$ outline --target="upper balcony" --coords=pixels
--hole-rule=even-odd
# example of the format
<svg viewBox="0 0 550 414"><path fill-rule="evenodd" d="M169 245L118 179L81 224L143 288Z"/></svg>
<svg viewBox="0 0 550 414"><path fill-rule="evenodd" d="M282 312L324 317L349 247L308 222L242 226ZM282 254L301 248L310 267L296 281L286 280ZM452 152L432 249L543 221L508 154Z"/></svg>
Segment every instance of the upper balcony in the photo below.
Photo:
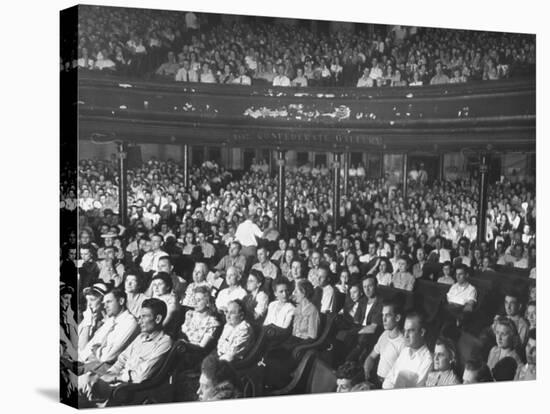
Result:
<svg viewBox="0 0 550 414"><path fill-rule="evenodd" d="M380 88L296 88L138 81L79 73L78 94L79 139L88 139L93 135L107 139L124 139L139 142L183 143L209 145L280 147L303 149L333 150L346 148L369 151L428 150L486 149L489 144L494 150L535 151L536 91L534 80L487 81L436 86Z"/></svg>

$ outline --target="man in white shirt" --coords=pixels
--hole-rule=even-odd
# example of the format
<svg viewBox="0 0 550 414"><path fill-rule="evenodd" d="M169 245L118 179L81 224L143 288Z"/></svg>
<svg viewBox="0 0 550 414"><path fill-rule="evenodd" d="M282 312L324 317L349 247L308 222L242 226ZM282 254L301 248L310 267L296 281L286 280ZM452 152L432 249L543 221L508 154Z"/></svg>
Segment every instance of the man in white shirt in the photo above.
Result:
<svg viewBox="0 0 550 414"><path fill-rule="evenodd" d="M424 319L422 315L416 312L409 313L405 319L404 332L404 338L405 346L386 377L382 385L383 389L418 387L424 386L429 372L431 371L433 363L433 358L431 353L426 345L426 329L424 325Z"/></svg>
<svg viewBox="0 0 550 414"><path fill-rule="evenodd" d="M251 85L251 79L250 77L246 75L246 70L245 66L241 64L240 66L239 64L239 76L235 78L232 82L234 84L247 85Z"/></svg>
<svg viewBox="0 0 550 414"><path fill-rule="evenodd" d="M103 325L99 328L91 339L78 355L79 361L84 362L83 372L87 372L91 371L98 372L101 365L107 370L110 366L105 364L114 362L118 356L131 342L139 332L138 324L136 318L126 309L126 293L118 289L113 289L105 295L103 300L105 312L107 317Z"/></svg>
<svg viewBox="0 0 550 414"><path fill-rule="evenodd" d="M405 341L401 327L403 313L399 305L394 301L389 301L384 303L382 311L382 316L384 331L379 338L373 349L365 361L364 365L365 379L368 381L372 379L375 384L381 386L401 352L405 346ZM377 378L373 379L371 375L376 363L376 359L379 359L377 371Z"/></svg>
<svg viewBox="0 0 550 414"><path fill-rule="evenodd" d="M163 238L160 234L156 234L151 237L151 251L147 252L143 257L140 265L141 269L145 272L151 272L149 271L158 272L158 262L161 257L168 256L168 253L167 253L161 249L163 242Z"/></svg>
<svg viewBox="0 0 550 414"><path fill-rule="evenodd" d="M198 82L198 75L196 71L191 68L190 67L189 59L188 61L187 59L183 61L183 67L179 69L175 76L175 80L177 81L184 82Z"/></svg>
<svg viewBox="0 0 550 414"><path fill-rule="evenodd" d="M245 256L256 256L256 249L258 244L256 238L262 238L263 233L256 223L254 223L251 218L247 216L243 222L238 225L235 235L235 240L239 242L242 247L241 254Z"/></svg>
<svg viewBox="0 0 550 414"><path fill-rule="evenodd" d="M260 247L257 252L258 263L254 264L251 268L261 272L264 277L274 280L280 275L280 271L278 267L269 260L267 251L265 247Z"/></svg>
<svg viewBox="0 0 550 414"><path fill-rule="evenodd" d="M434 251L436 251L439 256L439 263L443 264L444 263L448 261L451 261L451 258L450 253L448 249L443 248L443 239L440 235L435 239L434 246Z"/></svg>
<svg viewBox="0 0 550 414"><path fill-rule="evenodd" d="M215 304L218 311L225 312L227 309L229 302L236 300L242 300L246 297L247 293L245 289L238 284L241 279L241 271L237 268L232 266L227 269L225 280L227 284L227 288L221 290L218 294Z"/></svg>
<svg viewBox="0 0 550 414"><path fill-rule="evenodd" d="M466 266L462 265L458 265L455 274L456 278L456 283L452 285L447 294L447 300L449 304L460 307L463 311L470 312L472 311L474 306L477 301L477 289L468 282L468 275Z"/></svg>
<svg viewBox="0 0 550 414"><path fill-rule="evenodd" d="M273 79L273 86L280 86L287 87L291 86L291 83L289 79L285 74L284 76L284 65L279 65L277 69L277 74Z"/></svg>

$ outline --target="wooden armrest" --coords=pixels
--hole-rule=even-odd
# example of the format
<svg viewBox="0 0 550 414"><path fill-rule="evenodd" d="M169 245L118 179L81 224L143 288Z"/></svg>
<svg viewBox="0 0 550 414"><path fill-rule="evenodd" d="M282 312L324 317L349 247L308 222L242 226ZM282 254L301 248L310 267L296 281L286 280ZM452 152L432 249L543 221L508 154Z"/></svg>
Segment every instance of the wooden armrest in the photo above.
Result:
<svg viewBox="0 0 550 414"><path fill-rule="evenodd" d="M327 319L322 333L317 339L312 342L305 344L296 346L292 353L293 357L296 361L301 359L304 354L309 350L316 350L322 346L326 342L330 335L334 325L337 315L333 313L329 313L331 314L327 314Z"/></svg>
<svg viewBox="0 0 550 414"><path fill-rule="evenodd" d="M274 396L281 395L287 395L292 393L296 389L314 358L315 354L315 350L308 350L303 356L300 362L297 367L292 374L292 379L289 384L282 388L281 389L273 391L269 394Z"/></svg>

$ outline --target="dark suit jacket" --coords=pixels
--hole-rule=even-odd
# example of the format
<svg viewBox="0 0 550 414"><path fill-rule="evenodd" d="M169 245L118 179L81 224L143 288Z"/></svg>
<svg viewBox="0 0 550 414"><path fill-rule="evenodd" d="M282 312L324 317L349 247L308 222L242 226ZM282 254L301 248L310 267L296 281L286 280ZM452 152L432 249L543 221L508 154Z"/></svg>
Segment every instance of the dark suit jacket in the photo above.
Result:
<svg viewBox="0 0 550 414"><path fill-rule="evenodd" d="M368 314L366 319L367 325L374 323L378 325L378 329L383 326L382 319L382 315L383 301L381 297L377 296L374 303L371 308ZM362 323L365 317L365 313L367 308L367 298L363 296L360 301L360 306L357 312L356 316L360 316L361 318L359 323L363 324Z"/></svg>

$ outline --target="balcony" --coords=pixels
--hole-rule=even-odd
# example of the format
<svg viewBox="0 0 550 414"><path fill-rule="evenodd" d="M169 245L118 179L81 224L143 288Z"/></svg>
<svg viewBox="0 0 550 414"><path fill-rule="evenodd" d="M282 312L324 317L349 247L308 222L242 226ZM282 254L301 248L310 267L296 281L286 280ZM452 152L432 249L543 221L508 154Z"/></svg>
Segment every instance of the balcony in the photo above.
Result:
<svg viewBox="0 0 550 414"><path fill-rule="evenodd" d="M358 150L392 151L414 149L429 150L486 149L488 144L497 150L518 150L533 151L535 147L536 101L534 80L515 80L415 87L377 88L282 88L262 86L219 85L137 81L88 73L78 75L78 114L80 139L123 139L138 142L213 145L279 147L327 150L349 147Z"/></svg>

